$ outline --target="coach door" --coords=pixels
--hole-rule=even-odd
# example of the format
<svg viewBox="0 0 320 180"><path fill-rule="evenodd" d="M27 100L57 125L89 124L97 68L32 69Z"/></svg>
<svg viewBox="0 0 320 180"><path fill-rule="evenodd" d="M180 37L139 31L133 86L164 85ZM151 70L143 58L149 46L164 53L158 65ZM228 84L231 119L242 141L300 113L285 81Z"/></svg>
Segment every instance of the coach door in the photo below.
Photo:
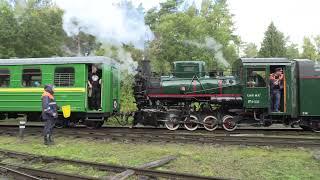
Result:
<svg viewBox="0 0 320 180"><path fill-rule="evenodd" d="M289 88L292 87L291 84L290 80L291 78L290 74L291 74L289 66L281 65L274 65L270 66L270 77L271 75L275 76L277 74L276 71L280 69L280 72L283 77L281 81L281 87L283 87L279 89L280 93L280 100L278 112L274 110L275 102L275 93L273 93L273 89L274 85L271 84L277 81L276 79L278 79L275 77L274 76L275 80L271 81L272 80L269 81L270 85L270 112L276 114L287 113L289 109L290 112L292 107L288 106L288 100L291 101L290 94L293 90Z"/></svg>
<svg viewBox="0 0 320 180"><path fill-rule="evenodd" d="M268 87L267 83L268 73L266 66L248 66L245 68L244 75L245 84L244 97L244 106L247 108L268 108L269 106L268 97L269 99L269 94Z"/></svg>
<svg viewBox="0 0 320 180"><path fill-rule="evenodd" d="M88 97L88 104L89 110L94 111L101 111L102 107L102 102L103 102L101 98L102 98L103 92L102 88L103 86L103 81L102 83L103 76L102 69L100 64L88 64L88 93L87 91Z"/></svg>

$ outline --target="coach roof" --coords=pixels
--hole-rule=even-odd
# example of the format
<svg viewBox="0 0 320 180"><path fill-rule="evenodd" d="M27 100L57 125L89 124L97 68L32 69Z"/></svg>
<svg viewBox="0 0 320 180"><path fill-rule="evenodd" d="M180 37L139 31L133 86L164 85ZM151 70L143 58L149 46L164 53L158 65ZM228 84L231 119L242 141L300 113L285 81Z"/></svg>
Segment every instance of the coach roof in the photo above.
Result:
<svg viewBox="0 0 320 180"><path fill-rule="evenodd" d="M240 62L244 65L290 65L292 61L286 58L240 58Z"/></svg>
<svg viewBox="0 0 320 180"><path fill-rule="evenodd" d="M42 58L27 58L7 59L0 59L0 65L29 65L48 64L107 64L115 66L118 66L118 63L114 60L110 58L101 56L88 56L84 57L62 57Z"/></svg>
<svg viewBox="0 0 320 180"><path fill-rule="evenodd" d="M241 61L244 63L290 63L290 60L286 58L241 58Z"/></svg>

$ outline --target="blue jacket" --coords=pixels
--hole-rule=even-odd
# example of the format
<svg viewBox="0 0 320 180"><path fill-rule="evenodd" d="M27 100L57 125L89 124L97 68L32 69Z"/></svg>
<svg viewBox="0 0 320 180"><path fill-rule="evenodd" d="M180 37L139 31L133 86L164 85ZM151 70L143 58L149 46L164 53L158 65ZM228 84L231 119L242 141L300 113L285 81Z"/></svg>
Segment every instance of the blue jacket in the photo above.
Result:
<svg viewBox="0 0 320 180"><path fill-rule="evenodd" d="M46 89L44 93L42 95L42 119L45 120L51 119L53 118L57 118L58 116L58 112L57 114L58 107L56 103L51 89L51 92L50 89Z"/></svg>

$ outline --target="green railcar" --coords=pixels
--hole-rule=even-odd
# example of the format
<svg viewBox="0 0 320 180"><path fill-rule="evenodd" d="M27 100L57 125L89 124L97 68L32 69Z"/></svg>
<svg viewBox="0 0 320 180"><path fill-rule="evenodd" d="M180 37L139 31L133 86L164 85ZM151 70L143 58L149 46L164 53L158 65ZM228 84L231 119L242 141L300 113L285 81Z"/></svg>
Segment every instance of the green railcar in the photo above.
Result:
<svg viewBox="0 0 320 180"><path fill-rule="evenodd" d="M28 120L38 120L41 112L41 96L43 92L43 88L45 84L53 84L55 87L55 95L58 106L71 105L71 117L62 121L65 122L84 122L92 126L101 126L105 120L120 109L120 74L117 63L111 59L104 57L56 57L54 58L39 58L17 59L0 59L0 113L2 119L9 117L10 118L18 117L18 115L22 114L27 116ZM88 103L88 75L92 65L97 66L102 78L101 87L101 111L92 110ZM59 119L63 118L61 115Z"/></svg>

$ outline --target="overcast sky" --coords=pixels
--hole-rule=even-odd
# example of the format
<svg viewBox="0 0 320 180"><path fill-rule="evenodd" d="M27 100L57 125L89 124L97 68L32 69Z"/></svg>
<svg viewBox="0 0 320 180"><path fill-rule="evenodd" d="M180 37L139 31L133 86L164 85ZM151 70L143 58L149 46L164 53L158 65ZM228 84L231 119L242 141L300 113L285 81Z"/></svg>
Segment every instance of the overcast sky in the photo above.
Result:
<svg viewBox="0 0 320 180"><path fill-rule="evenodd" d="M253 42L259 45L263 38L265 30L272 20L281 32L282 31L286 36L290 36L290 40L301 45L304 36L309 36L320 35L320 0L303 0L305 1L297 0L228 0L231 13L235 15L233 21L234 19L237 34L241 36L242 40L246 42ZM147 9L158 5L161 0L133 0L136 2L142 2L145 8ZM193 0L199 2L200 0Z"/></svg>

